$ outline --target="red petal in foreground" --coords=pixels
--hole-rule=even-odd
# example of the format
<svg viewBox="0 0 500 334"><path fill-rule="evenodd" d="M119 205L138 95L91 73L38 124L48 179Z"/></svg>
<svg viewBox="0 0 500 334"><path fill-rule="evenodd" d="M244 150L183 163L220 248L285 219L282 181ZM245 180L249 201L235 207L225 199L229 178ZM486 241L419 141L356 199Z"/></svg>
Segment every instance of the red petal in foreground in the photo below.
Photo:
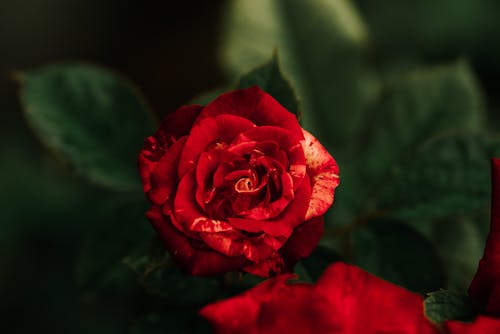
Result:
<svg viewBox="0 0 500 334"><path fill-rule="evenodd" d="M447 334L496 334L500 333L500 319L496 319L488 317L482 316L478 316L473 323L467 323L456 321L449 321L445 322L444 326Z"/></svg>
<svg viewBox="0 0 500 334"><path fill-rule="evenodd" d="M168 218L163 215L157 206L153 206L146 214L148 218L160 236L164 245L178 265L184 270L194 275L207 276L221 274L226 272L235 270L241 267L246 260L242 257L228 257L207 248L196 248L193 246L194 242L182 234L173 226Z"/></svg>
<svg viewBox="0 0 500 334"><path fill-rule="evenodd" d="M281 275L281 276L267 280L241 295L206 306L200 311L200 315L209 320L218 334L231 334L235 333L248 334L255 334L261 332L257 332L257 323L259 315L261 311L261 302L273 299L281 290L288 291L288 286L284 283L295 276L291 275Z"/></svg>
<svg viewBox="0 0 500 334"><path fill-rule="evenodd" d="M305 139L302 144L306 160L307 168L311 180L312 188L311 198L308 210L306 215L306 219L310 219L324 214L332 204L334 199L334 191L339 183L339 169L336 162L333 158L317 139L307 131L303 130Z"/></svg>
<svg viewBox="0 0 500 334"><path fill-rule="evenodd" d="M491 214L491 220L490 233L487 239L484 255L480 261L478 270L469 288L469 295L482 307L486 313L493 315L500 316L500 159L493 158L491 162L492 166L492 191Z"/></svg>
<svg viewBox="0 0 500 334"><path fill-rule="evenodd" d="M357 267L339 262L332 265L326 270L317 282L317 289L326 295L332 307L331 311L341 324L343 329L342 333L403 333L407 334L436 333L437 331L427 319L424 314L422 297L403 288L381 279Z"/></svg>
<svg viewBox="0 0 500 334"><path fill-rule="evenodd" d="M267 281L236 297L207 306L199 313L213 323L216 333L270 333L305 334L309 333L370 334L390 333L407 334L436 334L440 332L424 317L422 297L374 276L356 267L342 263L336 263L329 267L315 285L305 284L285 284L290 276L278 277ZM250 312L234 312L237 308L241 310L242 305L249 306Z"/></svg>

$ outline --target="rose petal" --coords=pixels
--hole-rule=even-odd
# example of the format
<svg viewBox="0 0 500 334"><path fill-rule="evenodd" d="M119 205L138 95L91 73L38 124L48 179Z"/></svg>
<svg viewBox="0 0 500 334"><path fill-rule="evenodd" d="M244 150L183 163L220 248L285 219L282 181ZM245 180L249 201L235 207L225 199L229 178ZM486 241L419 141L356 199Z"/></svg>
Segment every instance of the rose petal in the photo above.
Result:
<svg viewBox="0 0 500 334"><path fill-rule="evenodd" d="M256 262L269 257L275 253L277 240L266 240L269 239L273 239L272 236L266 235L256 236L252 237L246 236L237 231L225 231L227 232L209 233L200 233L201 237L208 246L228 256L237 256L244 255L249 261Z"/></svg>
<svg viewBox="0 0 500 334"><path fill-rule="evenodd" d="M151 187L151 175L157 164L159 159L163 153L163 149L160 153L159 151L152 154L150 153L153 151L156 144L154 143L154 139L152 136L145 139L144 147L139 154L138 159L138 167L139 173L143 186L143 190L146 194L150 191Z"/></svg>
<svg viewBox="0 0 500 334"><path fill-rule="evenodd" d="M276 275L282 273L284 268L284 261L280 254L276 253L273 253L273 256L269 256L260 261L256 262L250 262L242 268L244 271L260 277L268 277Z"/></svg>
<svg viewBox="0 0 500 334"><path fill-rule="evenodd" d="M258 220L264 220L274 218L284 212L286 207L294 200L293 181L291 176L287 173L283 172L280 176L282 189L282 193L280 197L275 201L271 202L264 206L258 206L254 208L239 213L238 215L244 218Z"/></svg>
<svg viewBox="0 0 500 334"><path fill-rule="evenodd" d="M249 142L272 141L277 143L280 148L286 151L289 163L288 170L289 173L292 177L295 190L300 186L306 173L306 163L304 151L301 145L301 140L295 137L291 131L274 126L261 126L259 127L251 128L237 136L231 144L229 149L230 151L232 146L237 146L242 143Z"/></svg>
<svg viewBox="0 0 500 334"><path fill-rule="evenodd" d="M201 207L206 209L207 199L214 195L214 187L219 187L223 184L225 175L233 168L235 163L240 161L243 159L237 155L225 150L216 150L201 153L198 160L195 171L197 187L196 188L196 201Z"/></svg>
<svg viewBox="0 0 500 334"><path fill-rule="evenodd" d="M268 125L277 126L292 132L295 138L302 139L303 135L299 124L295 115L288 111L271 96L262 90L257 85L249 88L237 90L227 93L221 95L205 107L199 118L202 119L207 117L211 117L222 114L230 114L237 115L250 120L257 125Z"/></svg>
<svg viewBox="0 0 500 334"><path fill-rule="evenodd" d="M281 249L280 252L285 260L286 266L291 271L296 262L301 259L309 256L317 246L323 233L323 228L324 224L323 217L316 217L303 223L296 228L291 236Z"/></svg>
<svg viewBox="0 0 500 334"><path fill-rule="evenodd" d="M294 284L292 288L278 292L276 297L267 301L261 303L261 307L260 316L258 320L258 327L265 333L295 333L299 334L312 333L343 333L342 328L338 323L338 319L332 317L327 299L319 294L313 295L314 287L304 284ZM289 317L283 315L293 315L293 322Z"/></svg>
<svg viewBox="0 0 500 334"><path fill-rule="evenodd" d="M231 225L224 221L210 218L199 208L195 199L196 183L193 170L191 172L185 175L180 181L174 202L174 214L178 222L187 229L191 231L202 232L213 232L230 231L234 229Z"/></svg>
<svg viewBox="0 0 500 334"><path fill-rule="evenodd" d="M242 257L228 257L214 251L207 249L197 248L193 246L196 241L189 239L173 227L169 218L165 217L157 206L152 206L150 210L147 212L147 216L159 235L165 247L179 266L184 270L194 275L205 276L215 275L235 270L241 267L246 260Z"/></svg>
<svg viewBox="0 0 500 334"><path fill-rule="evenodd" d="M296 191L294 199L281 215L275 218L267 220L258 220L243 218L238 218L232 217L227 219L233 227L249 232L255 233L260 232L264 232L274 236L289 238L294 228L305 221L305 214L309 204L309 199L311 195L310 183L306 174L306 180L302 184L300 188Z"/></svg>
<svg viewBox="0 0 500 334"><path fill-rule="evenodd" d="M144 146L139 154L138 161L139 173L143 184L145 194L151 189L150 176L166 149L183 136L188 134L191 127L201 111L203 107L198 105L192 105L188 106L183 106L174 112L167 115L162 122L159 128L154 135L146 138Z"/></svg>
<svg viewBox="0 0 500 334"><path fill-rule="evenodd" d="M177 168L176 168L187 137L183 137L177 141L169 148L158 162L156 167L151 176L151 190L147 193L148 197L154 204L161 205L168 201L170 199L171 200L176 189L178 183Z"/></svg>
<svg viewBox="0 0 500 334"><path fill-rule="evenodd" d="M200 236L207 245L213 249L225 255L230 256L240 256L244 254L244 245L241 234L236 231L226 231L228 232L210 233L200 233Z"/></svg>
<svg viewBox="0 0 500 334"><path fill-rule="evenodd" d="M334 200L334 191L339 183L339 170L336 162L333 158L317 139L308 132L303 130L305 140L302 143L306 161L308 173L311 179L312 187L312 191L310 203L307 212L306 219L310 219L324 214L332 204Z"/></svg>
<svg viewBox="0 0 500 334"><path fill-rule="evenodd" d="M242 117L231 115L219 115L212 118L206 118L196 123L192 128L186 143L179 163L178 172L180 177L184 176L188 171L192 170L199 156L202 152L206 151L209 146L214 145L221 145L223 146L232 142L237 135L255 126L252 122Z"/></svg>
<svg viewBox="0 0 500 334"><path fill-rule="evenodd" d="M337 318L342 329L341 333L349 334L366 333L392 333L411 334L438 333L437 329L428 321L424 314L422 296L383 280L354 266L338 262L330 266L317 281L316 289L327 297L331 306L329 312Z"/></svg>
<svg viewBox="0 0 500 334"><path fill-rule="evenodd" d="M288 287L285 282L295 277L289 273L288 275L281 275L275 278L269 279L238 296L211 304L206 306L199 311L200 315L210 321L215 332L219 334L231 334L235 333L250 334L256 334L258 319L261 312L261 303L267 300L273 300L282 290L289 291Z"/></svg>
<svg viewBox="0 0 500 334"><path fill-rule="evenodd" d="M500 319L497 319L484 316L478 316L473 323L468 323L457 321L445 321L444 325L447 334L496 334L500 333Z"/></svg>
<svg viewBox="0 0 500 334"><path fill-rule="evenodd" d="M479 267L469 287L469 294L480 306L484 307L486 312L493 315L500 316L500 230L500 159L493 158L491 162L492 192L490 233L487 240L483 258L480 260Z"/></svg>
<svg viewBox="0 0 500 334"><path fill-rule="evenodd" d="M189 134L191 128L204 107L200 105L190 105L186 106L182 106L174 112L166 115L157 131L154 135L160 143L169 143Z"/></svg>
<svg viewBox="0 0 500 334"><path fill-rule="evenodd" d="M260 311L260 305L249 296L247 294L229 299L220 301L216 303L206 306L200 310L200 315L211 322L215 333L222 334L232 334L236 333L247 334L256 334L255 327L254 327Z"/></svg>
<svg viewBox="0 0 500 334"><path fill-rule="evenodd" d="M273 236L279 237L283 237L287 238L291 235L293 228L284 221L272 222L267 220L263 221L256 220L252 219L231 217L227 219L233 227L246 232L255 233L263 232Z"/></svg>

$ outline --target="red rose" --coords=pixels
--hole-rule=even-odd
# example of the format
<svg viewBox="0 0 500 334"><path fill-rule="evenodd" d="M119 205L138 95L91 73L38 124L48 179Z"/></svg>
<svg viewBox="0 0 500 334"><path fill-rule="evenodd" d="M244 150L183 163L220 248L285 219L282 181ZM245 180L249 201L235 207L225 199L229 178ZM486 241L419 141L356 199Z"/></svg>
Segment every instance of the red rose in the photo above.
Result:
<svg viewBox="0 0 500 334"><path fill-rule="evenodd" d="M440 332L424 316L422 297L381 279L354 266L338 262L329 267L315 285L301 283L289 284L285 283L294 275L283 275L269 280L238 296L206 306L199 313L211 322L216 333L221 334L237 333L246 334L275 334L279 333L296 334L316 333L329 334L339 333L344 334L386 334L390 333L407 334L436 334Z"/></svg>
<svg viewBox="0 0 500 334"><path fill-rule="evenodd" d="M484 308L485 313L496 316L500 316L500 159L492 158L492 191L491 214L491 221L490 232L487 240L483 258L480 261L478 270L469 288L469 294L478 304Z"/></svg>
<svg viewBox="0 0 500 334"><path fill-rule="evenodd" d="M274 99L256 86L223 94L205 107L197 105L183 107L167 116L156 133L148 138L139 156L139 168L145 191L152 204L147 216L159 234L166 248L181 267L195 275L211 275L239 269L262 276L269 276L291 268L297 260L310 254L319 241L323 226L323 215L333 202L334 190L339 181L337 164L316 138L301 128L296 118Z"/></svg>

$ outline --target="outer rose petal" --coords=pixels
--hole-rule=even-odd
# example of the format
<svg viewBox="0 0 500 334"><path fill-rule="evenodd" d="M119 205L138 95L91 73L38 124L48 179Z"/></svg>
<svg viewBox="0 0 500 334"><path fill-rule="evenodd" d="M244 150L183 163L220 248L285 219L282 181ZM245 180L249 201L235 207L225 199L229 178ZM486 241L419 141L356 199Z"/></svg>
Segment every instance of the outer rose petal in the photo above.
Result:
<svg viewBox="0 0 500 334"><path fill-rule="evenodd" d="M176 140L188 134L194 123L197 118L204 107L200 105L190 105L186 106L182 106L174 112L167 115L163 120L158 130L154 135L161 143L165 143L172 139Z"/></svg>
<svg viewBox="0 0 500 334"><path fill-rule="evenodd" d="M178 183L177 170L176 166L177 166L182 150L186 141L186 137L183 137L177 141L169 148L158 162L156 167L150 178L151 182L151 189L147 194L150 201L158 205L161 205L170 200L171 201L176 189Z"/></svg>
<svg viewBox="0 0 500 334"><path fill-rule="evenodd" d="M491 220L490 233L487 240L484 255L479 264L478 270L469 288L469 295L480 305L484 307L486 312L493 315L500 316L500 159L493 158L491 162L492 168L492 191L491 214Z"/></svg>
<svg viewBox="0 0 500 334"><path fill-rule="evenodd" d="M282 273L285 265L282 256L278 253L274 253L273 256L270 256L258 262L248 263L243 268L244 271L260 277L268 277L273 276L277 274Z"/></svg>
<svg viewBox="0 0 500 334"><path fill-rule="evenodd" d="M204 107L197 105L191 105L189 106L184 106L169 114L165 117L156 133L145 140L145 144L139 155L138 160L139 173L146 193L150 190L150 175L156 167L157 162L162 156L167 148L174 142L183 136L188 134L195 120Z"/></svg>
<svg viewBox="0 0 500 334"><path fill-rule="evenodd" d="M339 169L337 163L328 152L315 137L305 130L302 130L304 134L305 139L302 144L306 160L307 168L311 180L312 188L311 198L308 210L306 216L306 220L324 214L332 204L334 199L334 191L339 183Z"/></svg>
<svg viewBox="0 0 500 334"><path fill-rule="evenodd" d="M243 255L250 261L255 262L270 257L275 251L272 241L267 241L273 237L266 235L262 235L258 237L246 237L241 233L237 231L227 231L229 232L211 233L200 233L201 238L212 248L228 256L236 256Z"/></svg>
<svg viewBox="0 0 500 334"><path fill-rule="evenodd" d="M200 119L207 117L211 117L222 114L231 114L240 116L248 119L258 125L268 125L281 127L290 131L299 139L303 138L302 130L295 115L288 111L271 96L262 90L257 85L249 88L232 91L221 95L205 107L203 111L200 115Z"/></svg>
<svg viewBox="0 0 500 334"><path fill-rule="evenodd" d="M339 333L348 334L367 333L392 333L411 334L438 333L437 329L428 321L424 314L422 297L418 295L377 277L352 265L337 262L329 267L318 280L317 285L318 293L323 293L329 299L331 307L330 314L336 317L342 329Z"/></svg>
<svg viewBox="0 0 500 334"><path fill-rule="evenodd" d="M467 323L456 321L448 321L444 323L444 325L447 334L496 334L500 333L500 319L497 319L483 316L479 316L473 323Z"/></svg>
<svg viewBox="0 0 500 334"><path fill-rule="evenodd" d="M199 155L209 146L216 143L225 144L229 144L237 136L241 133L251 128L255 127L255 124L244 118L232 115L221 115L211 118L206 118L196 123L192 128L186 143L179 163L178 171L180 178L193 168Z"/></svg>
<svg viewBox="0 0 500 334"><path fill-rule="evenodd" d="M190 240L176 229L172 225L169 218L165 217L157 206L152 206L146 215L160 236L165 247L169 252L180 267L184 270L194 275L205 276L216 275L241 268L245 261L244 257L228 257L206 248L197 248L193 246L193 240Z"/></svg>

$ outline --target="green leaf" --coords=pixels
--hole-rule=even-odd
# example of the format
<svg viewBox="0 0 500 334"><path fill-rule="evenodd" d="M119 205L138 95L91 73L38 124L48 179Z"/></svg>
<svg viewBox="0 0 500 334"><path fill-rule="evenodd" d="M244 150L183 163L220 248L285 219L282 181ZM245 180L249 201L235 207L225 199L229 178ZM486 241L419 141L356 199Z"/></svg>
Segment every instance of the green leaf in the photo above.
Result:
<svg viewBox="0 0 500 334"><path fill-rule="evenodd" d="M230 91L233 88L227 87L219 87L221 88L216 88L212 90L207 91L197 95L193 98L191 99L189 104L197 104L205 106L211 102L216 98L223 93Z"/></svg>
<svg viewBox="0 0 500 334"><path fill-rule="evenodd" d="M429 137L447 130L482 130L484 126L484 113L480 90L472 73L466 63L459 61L451 65L416 71L410 73L388 83L380 100L373 113L373 119L368 121L368 134L365 147L361 153L364 179L368 182L381 179L387 173L387 169L403 155Z"/></svg>
<svg viewBox="0 0 500 334"><path fill-rule="evenodd" d="M466 293L450 290L440 290L435 292L429 293L424 302L424 311L427 317L435 323L440 324L447 320L459 320L463 321L472 320L477 314L477 313L472 302L469 298Z"/></svg>
<svg viewBox="0 0 500 334"><path fill-rule="evenodd" d="M401 222L393 221L373 221L369 222L367 226L357 229L353 235L353 249L356 264L372 273L392 282L417 292L424 292L436 290L444 286L445 280L443 265L432 243L426 239L414 229Z"/></svg>
<svg viewBox="0 0 500 334"><path fill-rule="evenodd" d="M220 285L218 280L214 278L198 277L182 273L166 251L165 251L158 238L153 238L148 255L131 255L124 258L123 262L131 268L138 276L139 281L148 293L155 296L161 296L170 306L191 306L195 305L200 306L212 301L220 291Z"/></svg>
<svg viewBox="0 0 500 334"><path fill-rule="evenodd" d="M389 177L391 181L384 184L379 190L378 209L393 217L421 220L466 215L488 207L490 200L490 157L500 156L500 137L496 136L465 133L459 133L439 137L425 143L409 155L399 164L394 167Z"/></svg>
<svg viewBox="0 0 500 334"><path fill-rule="evenodd" d="M137 155L145 138L153 132L152 122L145 104L140 98L136 90L124 79L104 69L84 64L74 64L54 65L31 71L24 72L18 75L21 86L20 96L27 120L41 141L58 155L69 162L77 172L94 182L115 189L124 190L140 188L136 165Z"/></svg>
<svg viewBox="0 0 500 334"><path fill-rule="evenodd" d="M356 137L356 132L359 128L365 103L374 86L373 78L364 65L363 55L368 41L367 33L363 23L349 1L345 0L330 1L326 0L258 0L252 1L238 0L228 2L221 29L222 46L220 53L222 64L231 77L235 78L267 60L274 50L278 50L284 72L297 90L304 111L303 120L304 127L315 134L324 142L335 145L337 150L341 150Z"/></svg>
<svg viewBox="0 0 500 334"><path fill-rule="evenodd" d="M333 250L324 246L320 245L311 253L309 257L303 259L297 264L296 269L299 279L312 282L316 282L317 280L323 273L328 266L335 262L342 260L341 256Z"/></svg>
<svg viewBox="0 0 500 334"><path fill-rule="evenodd" d="M496 43L492 45L491 41L500 40L500 26L496 14L500 9L499 3L495 1L456 0L443 0L438 2L430 0L413 2L410 9L407 3L396 0L361 1L356 2L377 41L377 49L382 59L393 59L401 55L405 56L410 55L423 59L434 59L443 55L466 54L487 73L498 73L499 65L497 60L500 56L500 49ZM446 19L443 19L442 13L446 13Z"/></svg>
<svg viewBox="0 0 500 334"><path fill-rule="evenodd" d="M276 52L271 59L266 63L252 70L240 78L237 88L246 88L257 85L272 96L282 104L286 109L295 114L300 118L301 112L297 98L288 80L284 76L281 70Z"/></svg>
<svg viewBox="0 0 500 334"><path fill-rule="evenodd" d="M441 221L433 222L431 239L444 263L444 268L447 275L447 282L446 287L449 289L455 289L466 290L477 270L478 264L483 254L487 231L489 226L488 214L485 214L478 217L463 217Z"/></svg>

